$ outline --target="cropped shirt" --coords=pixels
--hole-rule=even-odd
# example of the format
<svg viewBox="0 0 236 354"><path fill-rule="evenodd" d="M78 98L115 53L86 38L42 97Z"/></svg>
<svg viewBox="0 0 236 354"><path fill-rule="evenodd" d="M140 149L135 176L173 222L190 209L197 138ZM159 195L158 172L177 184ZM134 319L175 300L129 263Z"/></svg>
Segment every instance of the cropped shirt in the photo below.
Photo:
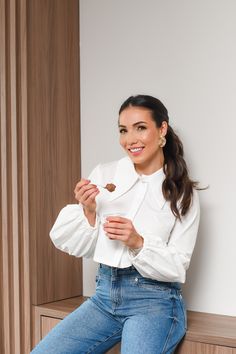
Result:
<svg viewBox="0 0 236 354"><path fill-rule="evenodd" d="M185 283L186 274L195 245L199 225L200 211L198 193L194 189L191 205L186 215L179 220L173 214L170 208L170 202L165 200L162 191L162 184L165 176L162 168L150 175L139 175L136 171L132 162L127 156L117 161L98 165L88 177L92 183L104 186L108 183L112 183L117 187L113 193L101 187L96 199L96 222L94 227L90 225L84 214L82 204L69 204L61 210L50 232L50 236L55 246L61 250L75 256L92 258L97 262L115 267L124 268L133 264L142 276L161 281ZM120 215L131 220L136 230L144 239L143 247L137 254L118 240L111 240L104 234L103 223L107 215Z"/></svg>

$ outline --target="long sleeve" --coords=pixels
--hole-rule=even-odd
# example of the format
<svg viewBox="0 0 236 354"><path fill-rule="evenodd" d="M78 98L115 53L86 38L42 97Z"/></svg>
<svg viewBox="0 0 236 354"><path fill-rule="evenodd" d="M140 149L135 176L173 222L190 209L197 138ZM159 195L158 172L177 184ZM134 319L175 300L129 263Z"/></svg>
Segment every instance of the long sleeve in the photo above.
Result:
<svg viewBox="0 0 236 354"><path fill-rule="evenodd" d="M89 224L87 219L84 214L82 205L78 204L69 204L62 209L59 214L50 232L50 236L52 241L57 248L65 252L78 257L93 257L94 252L96 245L98 235L99 223L99 219L100 218L96 217L96 222L94 228ZM92 172L88 178L96 180L98 174L99 166L97 166Z"/></svg>
<svg viewBox="0 0 236 354"><path fill-rule="evenodd" d="M198 230L200 215L199 201L197 191L194 190L192 202L191 206L187 214L181 220L176 219L175 223L170 235L168 243L164 243L162 239L156 235L155 235L144 237L144 245L140 252L136 256L130 249L129 254L130 258L133 264L142 276L162 281L168 281L184 283L185 282L186 274L194 248Z"/></svg>
<svg viewBox="0 0 236 354"><path fill-rule="evenodd" d="M65 252L78 257L92 257L95 249L97 239L98 231L98 219L94 227L91 226L84 215L82 205L74 204L70 204L63 208L60 212L50 232L50 236L52 241L57 248Z"/></svg>

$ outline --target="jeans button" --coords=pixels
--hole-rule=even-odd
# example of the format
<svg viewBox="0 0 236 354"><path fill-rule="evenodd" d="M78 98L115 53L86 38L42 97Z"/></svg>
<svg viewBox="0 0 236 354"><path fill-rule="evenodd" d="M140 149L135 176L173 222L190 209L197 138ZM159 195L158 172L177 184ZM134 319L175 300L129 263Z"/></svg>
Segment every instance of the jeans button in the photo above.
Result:
<svg viewBox="0 0 236 354"><path fill-rule="evenodd" d="M138 278L136 276L135 280L136 284L138 282Z"/></svg>

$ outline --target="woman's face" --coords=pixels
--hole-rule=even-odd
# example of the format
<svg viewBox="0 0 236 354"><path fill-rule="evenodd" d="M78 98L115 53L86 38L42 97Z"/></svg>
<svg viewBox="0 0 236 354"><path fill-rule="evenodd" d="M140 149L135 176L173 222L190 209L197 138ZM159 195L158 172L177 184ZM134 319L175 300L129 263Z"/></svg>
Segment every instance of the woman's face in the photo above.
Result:
<svg viewBox="0 0 236 354"><path fill-rule="evenodd" d="M121 145L133 162L138 173L150 174L156 171L163 166L164 160L163 150L159 147L160 143L160 135L165 136L167 129L167 123L163 122L160 128L157 127L155 122L152 118L151 113L148 109L139 107L133 107L131 106L122 111L119 118L120 142Z"/></svg>

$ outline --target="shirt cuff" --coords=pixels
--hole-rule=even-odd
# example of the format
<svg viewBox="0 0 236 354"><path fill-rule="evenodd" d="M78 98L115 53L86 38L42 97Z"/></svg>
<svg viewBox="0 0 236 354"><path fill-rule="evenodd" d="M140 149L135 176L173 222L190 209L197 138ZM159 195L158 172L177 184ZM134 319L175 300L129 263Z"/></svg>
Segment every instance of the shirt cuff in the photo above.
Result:
<svg viewBox="0 0 236 354"><path fill-rule="evenodd" d="M129 249L133 257L136 257L142 249L143 247L140 248L132 249L131 248Z"/></svg>
<svg viewBox="0 0 236 354"><path fill-rule="evenodd" d="M83 207L80 204L82 211L82 213L84 221L89 229L94 230L96 230L98 227L100 220L100 219L97 213L96 214L95 225L93 226L89 224L91 223L89 223L87 218L84 213Z"/></svg>

